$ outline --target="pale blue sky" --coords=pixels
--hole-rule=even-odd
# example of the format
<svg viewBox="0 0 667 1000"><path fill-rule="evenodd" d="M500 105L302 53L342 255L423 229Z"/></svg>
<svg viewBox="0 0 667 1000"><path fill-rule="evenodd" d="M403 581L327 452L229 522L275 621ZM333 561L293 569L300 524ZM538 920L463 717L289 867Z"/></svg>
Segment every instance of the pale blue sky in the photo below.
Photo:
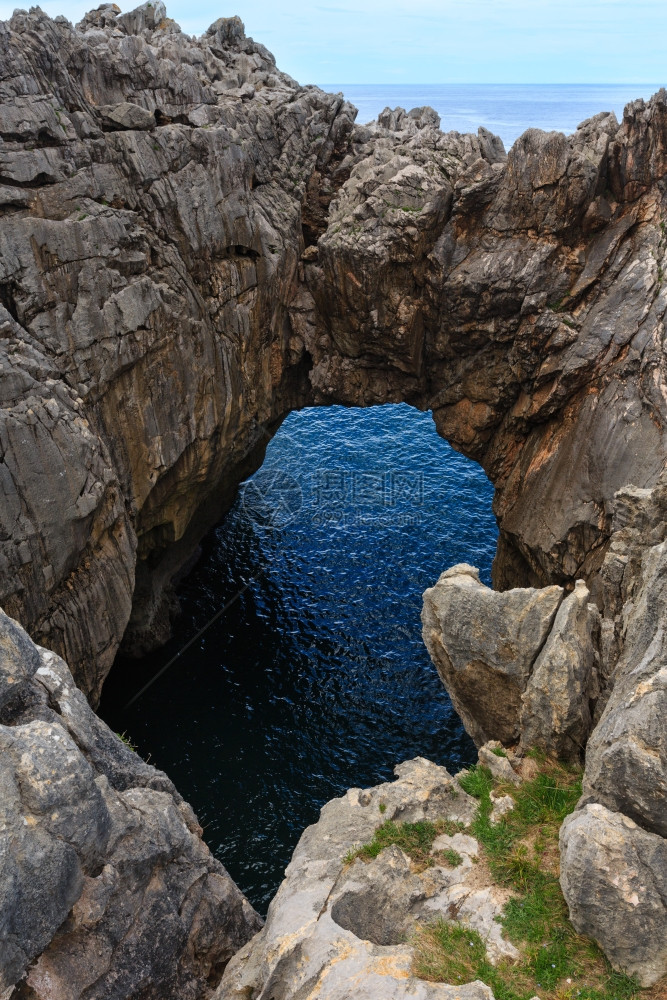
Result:
<svg viewBox="0 0 667 1000"><path fill-rule="evenodd" d="M265 0L167 0L168 13L190 34L200 34L216 17L237 14L244 20L248 34L267 45L275 53L279 66L303 83L439 83L454 82L507 83L641 83L667 80L667 0L340 0L312 0L308 5ZM74 21L94 4L71 0L43 0L41 5L52 17L61 12ZM9 17L14 5L0 0L0 17ZM125 11L137 5L130 1L119 4Z"/></svg>

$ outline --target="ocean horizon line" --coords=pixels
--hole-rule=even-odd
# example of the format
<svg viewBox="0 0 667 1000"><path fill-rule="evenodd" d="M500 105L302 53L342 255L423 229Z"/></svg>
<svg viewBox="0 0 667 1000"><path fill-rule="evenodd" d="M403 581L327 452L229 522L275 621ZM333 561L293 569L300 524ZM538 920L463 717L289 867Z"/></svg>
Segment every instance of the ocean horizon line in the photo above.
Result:
<svg viewBox="0 0 667 1000"><path fill-rule="evenodd" d="M576 81L552 83L545 82L533 83L525 83L495 82L491 83L481 82L457 82L453 81L435 82L407 82L403 83L378 81L370 82L339 82L320 83L314 84L321 88L338 86L353 87L368 87L375 86L400 88L411 87L518 87L526 88L547 87L569 87L586 88L607 87L611 88L622 87L655 87L659 89L667 87L667 82L662 84L648 81L622 81L618 82L580 83Z"/></svg>

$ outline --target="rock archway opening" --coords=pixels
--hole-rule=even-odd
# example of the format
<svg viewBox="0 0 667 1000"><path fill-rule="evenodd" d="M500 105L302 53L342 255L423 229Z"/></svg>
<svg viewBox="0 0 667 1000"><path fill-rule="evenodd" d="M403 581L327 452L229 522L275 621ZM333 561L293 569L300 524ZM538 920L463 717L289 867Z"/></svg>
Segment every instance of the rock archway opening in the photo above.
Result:
<svg viewBox="0 0 667 1000"><path fill-rule="evenodd" d="M292 412L269 444L263 466L242 487L225 520L206 538L199 563L177 588L181 607L170 643L140 660L119 658L106 683L100 712L116 731L126 733L142 754L167 772L198 813L208 843L257 908L264 908L274 893L300 832L317 817L321 804L353 785L369 785L390 777L395 763L422 754L456 771L476 755L422 642L420 620L422 593L449 564L472 561L489 583L498 530L491 508L493 488L480 467L456 452L437 433L432 417L403 403L365 408L321 407ZM127 702L147 684L151 686L128 707ZM150 683L169 662L169 670Z"/></svg>

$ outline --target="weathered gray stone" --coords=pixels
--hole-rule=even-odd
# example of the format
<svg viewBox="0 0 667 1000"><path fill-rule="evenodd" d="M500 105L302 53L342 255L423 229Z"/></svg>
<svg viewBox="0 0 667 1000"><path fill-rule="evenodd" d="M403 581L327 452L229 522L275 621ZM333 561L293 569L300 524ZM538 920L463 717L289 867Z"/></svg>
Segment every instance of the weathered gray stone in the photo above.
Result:
<svg viewBox="0 0 667 1000"><path fill-rule="evenodd" d="M559 758L579 760L582 756L592 724L591 706L595 704L600 691L598 648L599 644L600 616L596 607L589 603L590 594L583 581L577 581L574 591L565 598L559 609L545 644L536 660L521 699L522 703L520 718L521 742L525 748L537 747Z"/></svg>
<svg viewBox="0 0 667 1000"><path fill-rule="evenodd" d="M505 744L518 743L520 733L521 697L526 688L533 666L550 630L563 595L562 587L554 586L543 590L516 589L500 593L491 590L480 582L478 571L462 563L444 572L434 587L425 591L422 615L424 641L455 706L468 731L479 746L493 739Z"/></svg>
<svg viewBox="0 0 667 1000"><path fill-rule="evenodd" d="M496 825L505 816L515 808L515 802L512 796L500 794L492 790L490 794L492 809L489 819L491 824Z"/></svg>
<svg viewBox="0 0 667 1000"><path fill-rule="evenodd" d="M129 996L195 998L206 994L218 981L226 962L262 924L223 868L205 847L195 816L167 778L133 753L94 715L63 661L51 652L35 646L15 623L0 612L0 677L20 674L18 668L25 661L21 696L0 704L0 994L24 978L30 996L40 1000L62 997L71 1000L126 1000Z"/></svg>
<svg viewBox="0 0 667 1000"><path fill-rule="evenodd" d="M521 777L514 768L507 756L507 752L502 748L502 744L498 741L490 741L478 749L478 762L488 768L495 779L499 781L508 782L515 785L519 785L522 781ZM500 757L495 751L501 751Z"/></svg>
<svg viewBox="0 0 667 1000"><path fill-rule="evenodd" d="M433 412L438 432L483 465L494 483L500 534L493 579L500 588L590 580L603 559L613 496L625 484L651 488L665 464L665 384L661 334L667 293L660 280L666 251L660 228L667 94L630 106L620 126L610 113L585 121L572 137L529 131L506 156L497 137L440 132L433 109L389 110L368 127L354 124L355 110L340 97L299 85L277 69L272 54L246 35L239 18L220 18L199 40L184 36L157 1L125 13L106 3L75 26L37 10L19 11L0 29L0 260L0 311L3 376L0 397L0 603L42 643L63 655L94 702L123 635L128 651L141 652L169 634L170 582L229 504L238 483L261 462L268 435L291 408L328 403L363 405L401 400Z"/></svg>
<svg viewBox="0 0 667 1000"><path fill-rule="evenodd" d="M622 653L614 670L612 689L603 714L588 743L584 787L585 801L598 801L612 810L624 813L646 829L667 837L667 650L667 541L644 550L632 601L627 603L624 610L624 640Z"/></svg>
<svg viewBox="0 0 667 1000"><path fill-rule="evenodd" d="M438 432L484 467L497 489L494 503L500 534L493 575L497 588L587 581L602 612L599 730L590 749L584 792L658 830L664 784L663 653L632 608L657 623L662 599L661 575L645 569L653 588L641 590L643 550L664 542L665 503L653 488L666 467L664 326L667 303L663 178L667 169L667 93L629 105L620 126L609 113L588 120L571 137L528 131L506 157L494 137L441 133L432 110L394 111L365 128L342 98L300 86L277 69L270 52L247 37L238 18L219 19L200 40L182 35L159 2L123 14L107 3L74 27L39 10L18 11L0 29L0 603L44 644L65 655L79 684L95 702L123 635L130 651L142 651L169 634L169 583L234 497L235 486L260 463L271 431L292 408L333 403L364 405L402 400L433 412ZM109 738L71 696L61 700L62 719L71 711L87 761L121 795L149 778L109 748ZM501 671L488 671L510 712L493 718L500 738L518 736L517 709L532 655L511 656L496 642ZM32 685L30 667L0 676L0 707L24 722ZM550 722L576 743L587 719L569 711ZM99 109L137 106L127 122L155 123L155 128L117 127ZM480 694L486 689L470 684L456 703L470 721ZM545 719L548 679L537 685L531 698ZM464 678L476 676L461 637L457 655ZM561 645L561 685L576 665Z"/></svg>
<svg viewBox="0 0 667 1000"><path fill-rule="evenodd" d="M595 585L596 598L603 611L603 693L599 721L588 742L582 796L578 811L565 823L561 838L561 866L563 891L576 924L597 939L615 968L632 971L643 983L652 983L664 973L667 960L661 942L667 939L665 874L667 870L665 802L667 798L667 684L664 627L666 609L667 525L667 472L652 490L626 487L614 497L611 541ZM590 876L581 879L580 867L590 859Z"/></svg>
<svg viewBox="0 0 667 1000"><path fill-rule="evenodd" d="M667 844L663 838L643 830L627 817L611 811L599 804L590 804L566 818L561 831L561 885L570 910L570 920L579 931L595 939L615 967L637 977L642 986L651 986L667 973Z"/></svg>
<svg viewBox="0 0 667 1000"><path fill-rule="evenodd" d="M0 712L26 692L30 681L40 665L39 652L21 627L0 610Z"/></svg>
<svg viewBox="0 0 667 1000"><path fill-rule="evenodd" d="M124 129L138 129L143 130L155 128L155 114L137 105L127 102L122 102L115 105L100 106L98 110L106 122L110 123Z"/></svg>
<svg viewBox="0 0 667 1000"><path fill-rule="evenodd" d="M470 857L477 857L479 853L479 845L475 838L462 833L458 833L451 836L444 834L438 836L433 843L432 853L435 854L439 852L451 849L462 855L467 855Z"/></svg>
<svg viewBox="0 0 667 1000"><path fill-rule="evenodd" d="M591 709L600 693L599 646L600 616L583 581L577 583L573 593L564 598L562 588L518 589L498 593L482 585L477 570L460 564L442 574L436 585L425 592L422 616L424 642L469 733L479 745L491 739L507 745L520 742L524 750L537 747L555 756L580 759L592 724ZM491 746L480 749L480 759L493 773L517 784L520 780L509 761L495 757Z"/></svg>

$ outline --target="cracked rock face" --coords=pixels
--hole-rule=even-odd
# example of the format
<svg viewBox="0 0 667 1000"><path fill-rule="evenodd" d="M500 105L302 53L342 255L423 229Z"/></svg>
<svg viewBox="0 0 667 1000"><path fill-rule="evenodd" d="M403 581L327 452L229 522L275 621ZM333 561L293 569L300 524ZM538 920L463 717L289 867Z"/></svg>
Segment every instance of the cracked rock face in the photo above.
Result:
<svg viewBox="0 0 667 1000"><path fill-rule="evenodd" d="M8 997L19 982L17 994L39 1000L109 1000L133 997L188 1000L207 996L219 980L227 960L261 927L261 920L202 841L197 819L166 776L144 762L95 716L63 661L51 652L34 645L16 622L0 612L0 995Z"/></svg>
<svg viewBox="0 0 667 1000"><path fill-rule="evenodd" d="M493 578L500 589L590 581L605 556L614 493L629 483L642 490L654 486L665 459L663 172L667 157L667 95L630 105L622 122L601 113L568 137L529 130L506 155L501 142L482 128L477 136L442 133L432 109L386 110L372 126L355 125L355 111L339 97L300 85L278 70L268 50L245 36L239 18L221 18L198 40L184 35L158 2L124 14L107 3L74 26L33 8L0 25L0 602L40 643L65 656L78 683L94 703L123 636L128 652L142 652L169 635L170 580L191 558L203 534L227 509L238 483L261 463L265 445L282 418L294 407L332 403L363 405L402 400L433 412L438 432L484 466L495 485L500 537Z"/></svg>
<svg viewBox="0 0 667 1000"><path fill-rule="evenodd" d="M642 986L650 986L664 976L667 968L667 843L664 838L641 829L626 816L609 810L597 803L587 805L566 819L561 830L562 888L570 907L570 917L576 929L601 942L613 965L636 977Z"/></svg>
<svg viewBox="0 0 667 1000"><path fill-rule="evenodd" d="M422 617L424 641L466 729L480 746L492 739L508 745L521 742L524 749L536 747L560 757L579 759L591 727L590 701L599 693L599 657L598 653L599 613L589 602L590 593L582 581L578 581L572 594L565 596L562 587L514 589L498 593L481 584L477 570L462 563L443 573L436 585L425 592Z"/></svg>
<svg viewBox="0 0 667 1000"><path fill-rule="evenodd" d="M486 605L498 634L478 635L474 659L454 631L434 656L467 723L479 738L522 739L570 754L591 729L582 806L597 805L633 821L645 834L664 836L665 736L663 622L665 416L665 173L667 169L667 93L628 105L622 123L602 112L569 137L530 130L509 150L482 128L477 136L442 133L432 109L386 110L375 124L361 127L344 99L293 82L235 18L220 18L199 40L183 35L158 1L124 14L106 3L74 26L33 7L0 26L0 603L40 644L65 657L80 688L95 702L120 643L140 653L168 636L171 579L191 558L203 534L226 510L240 481L261 463L268 438L291 408L332 403L359 405L403 401L432 412L439 433L483 466L493 482L500 535L494 567L495 596L465 572L454 588L472 626ZM71 987L93 998L90 979L129 992L151 928L167 923L165 968L151 971L163 994L215 977L233 945L221 945L213 927L256 926L199 841L194 823L167 780L121 763L65 676L62 699L36 680L35 653L18 637L1 639L0 711L13 713L6 740L7 802L13 799L24 739L59 756L74 802L91 819L90 842L77 839L65 809L53 808L37 771L26 778L43 850L65 879L44 899L27 869L10 883L35 904L34 938L19 923L9 929L8 969L33 959L67 906L69 916L30 973L33 991L64 978L68 943L99 919L109 946L82 958ZM133 851L143 900L111 905L126 890L95 867L116 850ZM503 711L477 712L476 672L493 683ZM571 912L583 913L578 880L565 881ZM614 938L590 917L601 944L616 956ZM173 860L184 850L187 860L172 884ZM434 600L430 632L442 628ZM179 877L201 872L187 890Z"/></svg>

